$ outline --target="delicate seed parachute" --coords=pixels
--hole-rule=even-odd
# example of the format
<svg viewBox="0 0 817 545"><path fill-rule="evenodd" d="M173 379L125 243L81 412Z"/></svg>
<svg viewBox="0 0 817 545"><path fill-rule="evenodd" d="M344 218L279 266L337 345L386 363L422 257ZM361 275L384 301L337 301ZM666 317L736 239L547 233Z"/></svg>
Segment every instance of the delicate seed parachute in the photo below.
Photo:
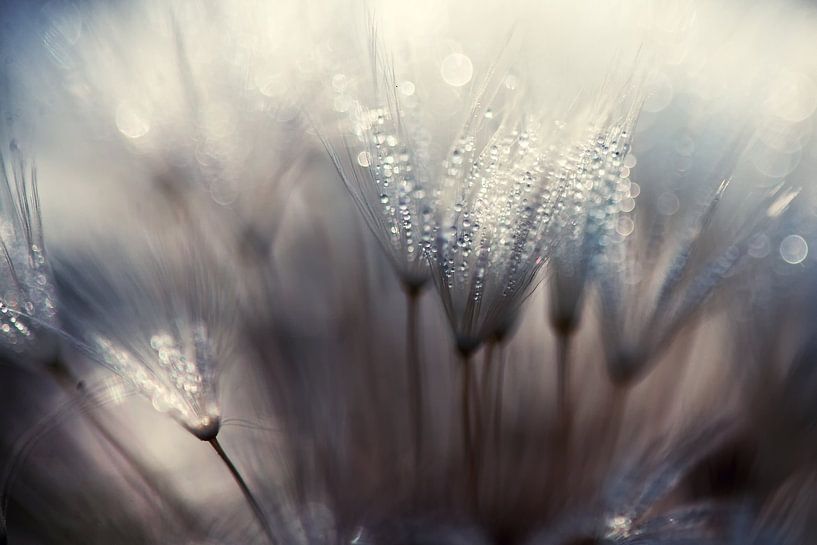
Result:
<svg viewBox="0 0 817 545"><path fill-rule="evenodd" d="M0 350L5 360L12 361L24 356L47 360L53 357L58 343L54 337L57 326L56 302L53 282L44 244L36 170L32 162L25 158L13 140L10 146L10 157L0 153L0 169L3 175L0 184L0 242L2 246L3 258L0 264L0 276L3 280L0 297Z"/></svg>
<svg viewBox="0 0 817 545"><path fill-rule="evenodd" d="M466 132L455 144L443 165L444 175L441 200L449 205L440 207L434 239L426 245L436 284L459 348L467 352L472 351L488 338L499 333L513 321L521 303L536 284L537 273L546 263L554 242L550 235L551 218L562 208L564 186L548 178L551 158L540 147L536 126L530 127L531 119L515 125L501 126L484 140Z"/></svg>
<svg viewBox="0 0 817 545"><path fill-rule="evenodd" d="M229 363L231 311L232 300L227 279L201 250L178 241L158 239L145 248L134 248L134 241L126 251L109 250L101 254L82 254L78 261L62 258L56 266L66 324L69 331L80 340L82 349L90 357L114 371L149 399L158 411L166 412L196 435L202 437L215 435L219 427L220 413L217 392L217 382L221 366Z"/></svg>
<svg viewBox="0 0 817 545"><path fill-rule="evenodd" d="M368 226L381 245L403 283L410 287L421 287L429 278L428 265L422 250L422 243L432 228L434 204L433 200L436 169L431 168L429 153L430 132L419 125L421 104L417 96L400 93L393 69L373 45L371 63L375 79L368 85L361 85L360 98L356 99L343 95L349 102L346 119L341 122L340 149L336 149L327 141L327 146L334 164Z"/></svg>

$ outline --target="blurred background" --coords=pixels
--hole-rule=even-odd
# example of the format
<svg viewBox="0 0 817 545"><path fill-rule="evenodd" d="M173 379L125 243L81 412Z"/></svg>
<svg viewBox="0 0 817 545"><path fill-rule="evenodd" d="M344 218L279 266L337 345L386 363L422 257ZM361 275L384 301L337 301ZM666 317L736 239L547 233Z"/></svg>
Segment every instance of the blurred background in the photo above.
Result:
<svg viewBox="0 0 817 545"><path fill-rule="evenodd" d="M480 543L809 543L817 534L817 389L814 270L817 253L817 6L806 1L382 1L4 1L0 5L0 143L10 187L35 163L39 208L3 205L3 247L12 265L20 215L40 216L57 319L32 321L37 347L4 355L0 367L0 466L3 472L3 538L10 543L120 543L241 544L268 542L232 477L185 413L161 405L128 366L92 345L104 334L140 362L155 356L155 328L206 322L213 361L196 369L208 392L192 410L220 421L219 439L251 488L278 543L431 544ZM543 154L626 118L613 209L601 250L577 242L578 262L554 249L497 328L466 351L445 303L445 283L409 283L365 214L382 212L375 193L356 202L347 172L331 159L347 153L353 168L373 168L374 159L352 145L343 125L392 102L412 135L412 156L431 194L469 120L535 119ZM570 250L567 224L581 231L594 210L577 206L554 237ZM4 271L4 298L21 282ZM566 397L561 389L560 365L569 365ZM461 410L463 381L472 396ZM210 352L193 343L191 359ZM1 196L17 203L19 188ZM439 201L441 214L456 204Z"/></svg>

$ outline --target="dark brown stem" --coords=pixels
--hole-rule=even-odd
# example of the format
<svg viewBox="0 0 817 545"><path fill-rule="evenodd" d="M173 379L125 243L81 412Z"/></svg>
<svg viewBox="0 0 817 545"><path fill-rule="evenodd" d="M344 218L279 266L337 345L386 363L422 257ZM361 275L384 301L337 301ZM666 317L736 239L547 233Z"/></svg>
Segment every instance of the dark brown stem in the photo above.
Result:
<svg viewBox="0 0 817 545"><path fill-rule="evenodd" d="M478 479L477 462L474 449L471 413L472 365L470 353L461 353L460 358L463 376L461 388L461 412L463 432L463 441L464 461L467 473L467 492L469 501L474 508L477 504L478 484Z"/></svg>
<svg viewBox="0 0 817 545"><path fill-rule="evenodd" d="M496 459L497 491L502 490L502 443L502 412L504 381L505 368L504 355L504 344L500 339L497 343L496 384L496 390L493 411L493 439L496 450Z"/></svg>
<svg viewBox="0 0 817 545"><path fill-rule="evenodd" d="M504 351L504 344L499 340L497 348L498 355L496 368L496 390L494 403L493 426L494 439L498 444L501 440L502 416L503 395L505 370Z"/></svg>
<svg viewBox="0 0 817 545"><path fill-rule="evenodd" d="M623 424L625 412L631 389L628 385L614 385L611 402L604 420L607 436L605 441L606 445L605 449L609 454L608 461L611 465L614 461L616 451L619 445Z"/></svg>
<svg viewBox="0 0 817 545"><path fill-rule="evenodd" d="M222 460L230 472L233 478L243 494L255 517L271 544L275 545L276 541L273 532L260 505L255 498L238 470L221 446L217 438L213 437L208 441Z"/></svg>
<svg viewBox="0 0 817 545"><path fill-rule="evenodd" d="M407 308L406 339L408 381L409 389L409 411L411 423L413 444L414 467L415 473L419 468L422 460L423 448L423 376L419 352L418 316L419 298L419 290L415 288L406 289Z"/></svg>
<svg viewBox="0 0 817 545"><path fill-rule="evenodd" d="M570 428L571 412L570 387L570 355L569 351L570 347L570 333L557 333L556 338L557 370L557 408L559 425L563 433L567 434Z"/></svg>
<svg viewBox="0 0 817 545"><path fill-rule="evenodd" d="M491 391L495 384L493 380L493 375L495 371L493 361L493 357L495 345L495 341L490 341L486 344L484 356L484 366L482 378L482 396L480 402L485 406L480 408L480 413L486 416L479 422L480 426L478 430L480 437L480 442L488 439L488 433L483 428L487 429L491 424L491 406L492 400Z"/></svg>

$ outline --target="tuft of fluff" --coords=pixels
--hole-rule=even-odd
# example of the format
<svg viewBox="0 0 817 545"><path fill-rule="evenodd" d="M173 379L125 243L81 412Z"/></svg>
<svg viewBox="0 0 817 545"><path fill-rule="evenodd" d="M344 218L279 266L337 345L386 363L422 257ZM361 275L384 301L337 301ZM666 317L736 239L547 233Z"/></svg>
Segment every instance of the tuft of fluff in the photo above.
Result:
<svg viewBox="0 0 817 545"><path fill-rule="evenodd" d="M335 146L325 137L324 142L331 159L359 211L405 286L412 290L418 288L429 280L428 264L423 252L423 239L432 228L436 169L432 168L429 149L431 134L421 123L422 103L415 93L409 96L401 93L394 67L379 48L376 38L372 37L369 61L372 76L353 90L351 96L341 95L343 99L352 102L344 107L346 114L339 124L339 145Z"/></svg>
<svg viewBox="0 0 817 545"><path fill-rule="evenodd" d="M713 230L712 223L730 180L716 175L713 189L700 189L689 211L673 228L669 226L667 214L661 211L661 205L645 210L643 205L635 204L633 211L619 216L616 229L605 241L604 250L596 259L595 275L598 287L602 333L607 355L608 372L616 384L630 384L642 376L669 345L682 328L699 313L706 302L745 259L749 252L751 240L760 232L769 232L800 190L781 184L755 197L743 219L730 229Z"/></svg>
<svg viewBox="0 0 817 545"><path fill-rule="evenodd" d="M535 286L539 270L544 266L555 242L551 237L551 220L561 207L565 188L558 179L550 179L551 163L559 158L550 157L542 148L535 120L529 119L517 123L503 122L485 137L481 127L475 127L472 133L468 125L443 162L443 178L440 202L446 204L438 206L435 232L426 245L434 280L460 350L469 353L491 336L498 334L512 322L520 305Z"/></svg>
<svg viewBox="0 0 817 545"><path fill-rule="evenodd" d="M227 275L200 241L191 241L160 234L145 241L124 240L111 247L111 242L101 243L97 252L80 251L70 258L62 257L54 263L60 293L63 322L70 335L79 341L79 347L86 355L119 375L150 400L156 410L167 413L198 437L204 439L215 436L220 426L220 410L217 393L217 383L221 368L229 364L234 297Z"/></svg>
<svg viewBox="0 0 817 545"><path fill-rule="evenodd" d="M2 251L0 262L0 357L7 361L26 359L49 360L54 358L58 343L54 334L57 324L56 302L53 281L44 243L39 196L37 189L37 173L35 165L25 158L13 140L9 147L10 156L0 153L0 244Z"/></svg>

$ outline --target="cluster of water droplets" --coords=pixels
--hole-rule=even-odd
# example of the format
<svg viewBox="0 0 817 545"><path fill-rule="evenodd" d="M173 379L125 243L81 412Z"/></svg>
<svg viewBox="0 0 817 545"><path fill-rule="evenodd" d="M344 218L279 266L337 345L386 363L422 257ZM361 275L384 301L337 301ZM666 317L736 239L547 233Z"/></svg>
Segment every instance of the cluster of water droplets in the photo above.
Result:
<svg viewBox="0 0 817 545"><path fill-rule="evenodd" d="M57 317L55 293L40 231L39 206L35 197L30 199L28 183L21 174L14 177L15 190L10 189L11 180L5 172L4 201L0 223L0 245L3 253L0 259L0 350L7 352L10 357L17 357L36 348L41 350L50 348L52 343L46 341L42 333L44 327L56 328Z"/></svg>
<svg viewBox="0 0 817 545"><path fill-rule="evenodd" d="M25 243L20 243L24 248L12 248L6 246L7 258L0 267L4 279L0 299L0 336L3 348L19 354L30 348L30 343L34 342L36 332L41 324L53 325L56 320L55 299L44 254L39 244L30 244L26 253ZM6 240L5 232L2 238Z"/></svg>
<svg viewBox="0 0 817 545"><path fill-rule="evenodd" d="M193 324L184 335L173 335L164 329L150 336L147 346L142 349L128 349L103 336L95 337L95 344L105 364L133 385L138 391L149 399L156 410L169 414L195 434L208 435L219 426L220 411L215 399L214 353L205 324Z"/></svg>
<svg viewBox="0 0 817 545"><path fill-rule="evenodd" d="M631 130L630 123L625 121L603 128L596 128L585 143L577 147L567 163L564 175L568 187L566 203L566 213L557 218L558 234L564 244L581 247L583 257L593 259L611 255L601 253L601 249L621 243L633 232L631 215L635 207L635 200L639 193L637 185L632 183L629 178L630 170L625 163L630 148Z"/></svg>
<svg viewBox="0 0 817 545"><path fill-rule="evenodd" d="M427 278L427 266L422 250L421 240L432 220L432 208L429 202L430 176L424 167L429 164L428 150L430 138L426 131L416 125L417 104L414 96L403 96L398 106L396 97L391 97L388 106L368 108L358 102L349 111L351 137L346 140L348 161L347 168L340 168L343 178L373 231L378 238L405 281L421 283Z"/></svg>
<svg viewBox="0 0 817 545"><path fill-rule="evenodd" d="M473 135L462 136L451 149L443 164L443 177L439 199L451 206L441 206L436 232L423 238L448 313L457 335L463 338L478 339L496 332L492 329L503 327L533 282L537 272L547 259L553 242L548 235L553 216L561 211L565 188L548 175L552 174L553 150L544 150L535 131L521 123L511 127L501 127L481 146Z"/></svg>
<svg viewBox="0 0 817 545"><path fill-rule="evenodd" d="M661 201L667 192L658 197L655 210L642 210L641 232L636 232L635 201L641 188L620 175L617 189L610 184L608 206L604 214L599 214L598 245L600 249L595 260L594 276L600 289L603 331L607 345L608 367L615 380L631 381L647 369L683 326L736 269L744 256L749 255L757 235L767 230L799 192L783 184L750 206L755 209L728 229L711 230L710 225L730 180L716 178L712 187L701 192L683 216L670 225L666 218L678 211L677 197L670 213L662 207ZM629 169L626 149L622 149L610 162L614 172L628 173Z"/></svg>

